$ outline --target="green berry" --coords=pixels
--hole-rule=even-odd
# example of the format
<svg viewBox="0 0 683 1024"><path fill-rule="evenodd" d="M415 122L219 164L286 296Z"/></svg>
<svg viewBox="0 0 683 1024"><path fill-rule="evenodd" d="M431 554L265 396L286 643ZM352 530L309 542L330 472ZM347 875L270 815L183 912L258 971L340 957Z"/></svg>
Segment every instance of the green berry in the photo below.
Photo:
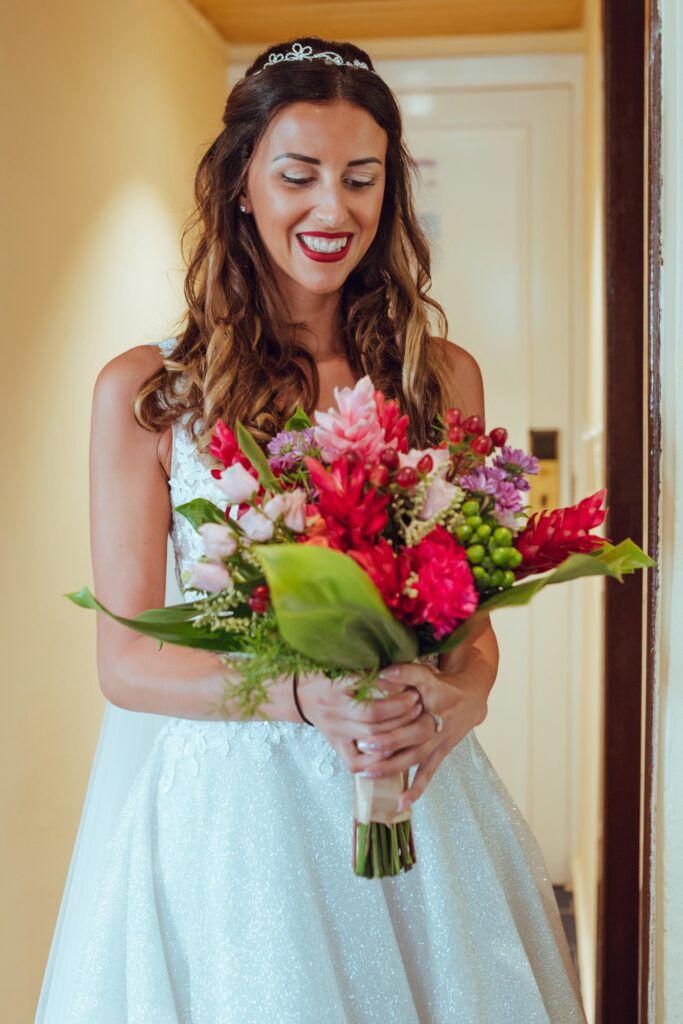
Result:
<svg viewBox="0 0 683 1024"><path fill-rule="evenodd" d="M490 557L485 556L481 563L484 569L488 572L492 572L494 568L494 564Z"/></svg>
<svg viewBox="0 0 683 1024"><path fill-rule="evenodd" d="M487 540L491 534L492 530L490 525L486 523L482 523L477 529L476 534L478 539L483 540Z"/></svg>
<svg viewBox="0 0 683 1024"><path fill-rule="evenodd" d="M516 568L522 563L523 557L520 551L514 548L509 548L509 554L508 567L512 569Z"/></svg>
<svg viewBox="0 0 683 1024"><path fill-rule="evenodd" d="M515 578L514 573L510 570L505 570L503 574L504 578L503 583L503 587L506 589L513 585Z"/></svg>
<svg viewBox="0 0 683 1024"><path fill-rule="evenodd" d="M477 515L479 511L479 507L478 502L473 500L469 500L464 503L461 509L462 513L465 517Z"/></svg>
<svg viewBox="0 0 683 1024"><path fill-rule="evenodd" d="M482 518L478 515L469 515L466 520L466 524L470 526L473 529L478 529L482 524Z"/></svg>
<svg viewBox="0 0 683 1024"><path fill-rule="evenodd" d="M483 581L488 577L488 573L486 571L482 566L478 565L474 565L471 571L476 583L479 583Z"/></svg>
<svg viewBox="0 0 683 1024"><path fill-rule="evenodd" d="M506 527L498 527L493 534L498 546L503 547L509 547L512 542L512 532Z"/></svg>
<svg viewBox="0 0 683 1024"><path fill-rule="evenodd" d="M491 581L491 585L496 588L499 588L503 586L504 576L504 572L500 569L496 569L491 575L490 579Z"/></svg>
<svg viewBox="0 0 683 1024"><path fill-rule="evenodd" d="M456 528L456 535L459 541L463 543L469 540L472 535L472 528L466 524L462 524Z"/></svg>
<svg viewBox="0 0 683 1024"><path fill-rule="evenodd" d="M490 554L491 559L496 567L503 568L509 568L509 556L512 549L508 547L499 547L491 551Z"/></svg>
<svg viewBox="0 0 683 1024"><path fill-rule="evenodd" d="M480 563L485 556L485 550L482 544L475 544L467 548L467 557L471 564L475 564Z"/></svg>

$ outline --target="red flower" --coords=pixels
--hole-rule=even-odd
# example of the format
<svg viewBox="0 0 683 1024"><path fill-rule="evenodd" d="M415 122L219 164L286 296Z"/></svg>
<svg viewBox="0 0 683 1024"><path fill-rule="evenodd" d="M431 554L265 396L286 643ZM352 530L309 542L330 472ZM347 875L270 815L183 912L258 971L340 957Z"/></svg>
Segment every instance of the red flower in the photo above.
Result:
<svg viewBox="0 0 683 1024"><path fill-rule="evenodd" d="M378 418L385 435L386 445L390 447L395 447L397 451L405 453L408 451L407 440L407 428L409 420L407 415L401 415L398 401L391 399L387 400L381 391L375 389L374 396Z"/></svg>
<svg viewBox="0 0 683 1024"><path fill-rule="evenodd" d="M435 639L440 640L474 612L478 604L478 595L464 549L442 525L438 525L415 546L404 551L408 557L411 570L417 576L411 585L417 596L403 598L399 617L413 626L426 622L431 625Z"/></svg>
<svg viewBox="0 0 683 1024"><path fill-rule="evenodd" d="M336 460L328 472L322 464L310 456L306 456L304 460L312 481L319 493L318 510L325 521L329 534L336 539L338 547L346 551L349 547L362 548L368 543L372 543L388 521L386 506L390 498L388 493L380 495L375 488L367 486L367 472L362 463L342 457Z"/></svg>
<svg viewBox="0 0 683 1024"><path fill-rule="evenodd" d="M600 507L606 495L606 489L602 489L573 506L534 514L529 519L524 531L520 534L515 543L523 557L523 562L514 574L520 579L532 573L542 573L558 565L573 553L588 553L601 547L606 539L591 535L587 532L603 524L607 510Z"/></svg>
<svg viewBox="0 0 683 1024"><path fill-rule="evenodd" d="M255 477L259 476L247 457L242 453L232 430L226 425L222 419L217 419L209 448L210 453L222 462L225 469L238 462ZM214 478L220 478L221 470L214 469L210 471Z"/></svg>
<svg viewBox="0 0 683 1024"><path fill-rule="evenodd" d="M356 561L367 574L380 592L386 605L400 617L399 610L406 581L410 573L410 563L405 551L397 555L385 537L381 537L373 544L357 549L349 549L346 553Z"/></svg>

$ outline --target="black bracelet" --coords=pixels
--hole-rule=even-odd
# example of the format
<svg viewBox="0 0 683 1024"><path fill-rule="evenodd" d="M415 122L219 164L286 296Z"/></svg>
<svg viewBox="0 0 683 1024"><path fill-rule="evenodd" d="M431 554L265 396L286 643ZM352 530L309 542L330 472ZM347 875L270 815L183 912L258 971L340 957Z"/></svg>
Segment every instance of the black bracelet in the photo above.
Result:
<svg viewBox="0 0 683 1024"><path fill-rule="evenodd" d="M298 711L303 721L307 724L313 726L313 723L308 720L304 714L299 701L297 691L298 673L294 671L293 676L293 694L295 703Z"/></svg>

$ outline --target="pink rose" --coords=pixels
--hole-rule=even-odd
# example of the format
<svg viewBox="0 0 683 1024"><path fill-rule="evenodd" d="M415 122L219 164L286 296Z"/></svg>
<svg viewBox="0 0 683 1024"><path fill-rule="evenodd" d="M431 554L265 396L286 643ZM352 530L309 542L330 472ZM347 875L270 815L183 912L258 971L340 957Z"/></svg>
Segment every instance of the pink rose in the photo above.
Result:
<svg viewBox="0 0 683 1024"><path fill-rule="evenodd" d="M444 480L441 476L437 476L430 483L427 489L424 502L422 508L418 514L419 520L425 520L430 519L449 505L460 492L458 487Z"/></svg>
<svg viewBox="0 0 683 1024"><path fill-rule="evenodd" d="M301 489L281 493L268 500L263 506L263 511L268 518L274 521L282 514L285 525L296 532L304 532L306 525L306 503L307 499L306 492Z"/></svg>
<svg viewBox="0 0 683 1024"><path fill-rule="evenodd" d="M203 523L198 530L204 542L204 550L207 557L216 561L223 557L228 557L234 553L237 547L237 543L234 533L229 527L216 523Z"/></svg>
<svg viewBox="0 0 683 1024"><path fill-rule="evenodd" d="M259 542L271 539L274 529L272 520L258 510L250 507L241 517L238 521L239 525L249 539Z"/></svg>
<svg viewBox="0 0 683 1024"><path fill-rule="evenodd" d="M222 564L209 561L199 561L191 565L189 572L189 584L191 588L217 593L232 586L232 580L228 571Z"/></svg>
<svg viewBox="0 0 683 1024"><path fill-rule="evenodd" d="M241 464L236 463L222 471L220 477L216 479L216 485L228 499L232 503L242 503L248 501L259 488L259 481L252 476Z"/></svg>

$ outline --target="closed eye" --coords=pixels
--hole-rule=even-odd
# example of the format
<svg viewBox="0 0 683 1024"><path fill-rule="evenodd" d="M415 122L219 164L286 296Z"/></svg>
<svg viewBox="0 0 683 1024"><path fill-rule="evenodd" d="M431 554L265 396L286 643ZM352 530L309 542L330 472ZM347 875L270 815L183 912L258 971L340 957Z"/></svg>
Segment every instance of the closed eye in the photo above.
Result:
<svg viewBox="0 0 683 1024"><path fill-rule="evenodd" d="M284 174L281 176L283 181L290 184L303 185L307 184L315 179L311 177L305 178L292 178ZM353 189L358 189L374 185L376 181L372 180L366 180L346 179Z"/></svg>

